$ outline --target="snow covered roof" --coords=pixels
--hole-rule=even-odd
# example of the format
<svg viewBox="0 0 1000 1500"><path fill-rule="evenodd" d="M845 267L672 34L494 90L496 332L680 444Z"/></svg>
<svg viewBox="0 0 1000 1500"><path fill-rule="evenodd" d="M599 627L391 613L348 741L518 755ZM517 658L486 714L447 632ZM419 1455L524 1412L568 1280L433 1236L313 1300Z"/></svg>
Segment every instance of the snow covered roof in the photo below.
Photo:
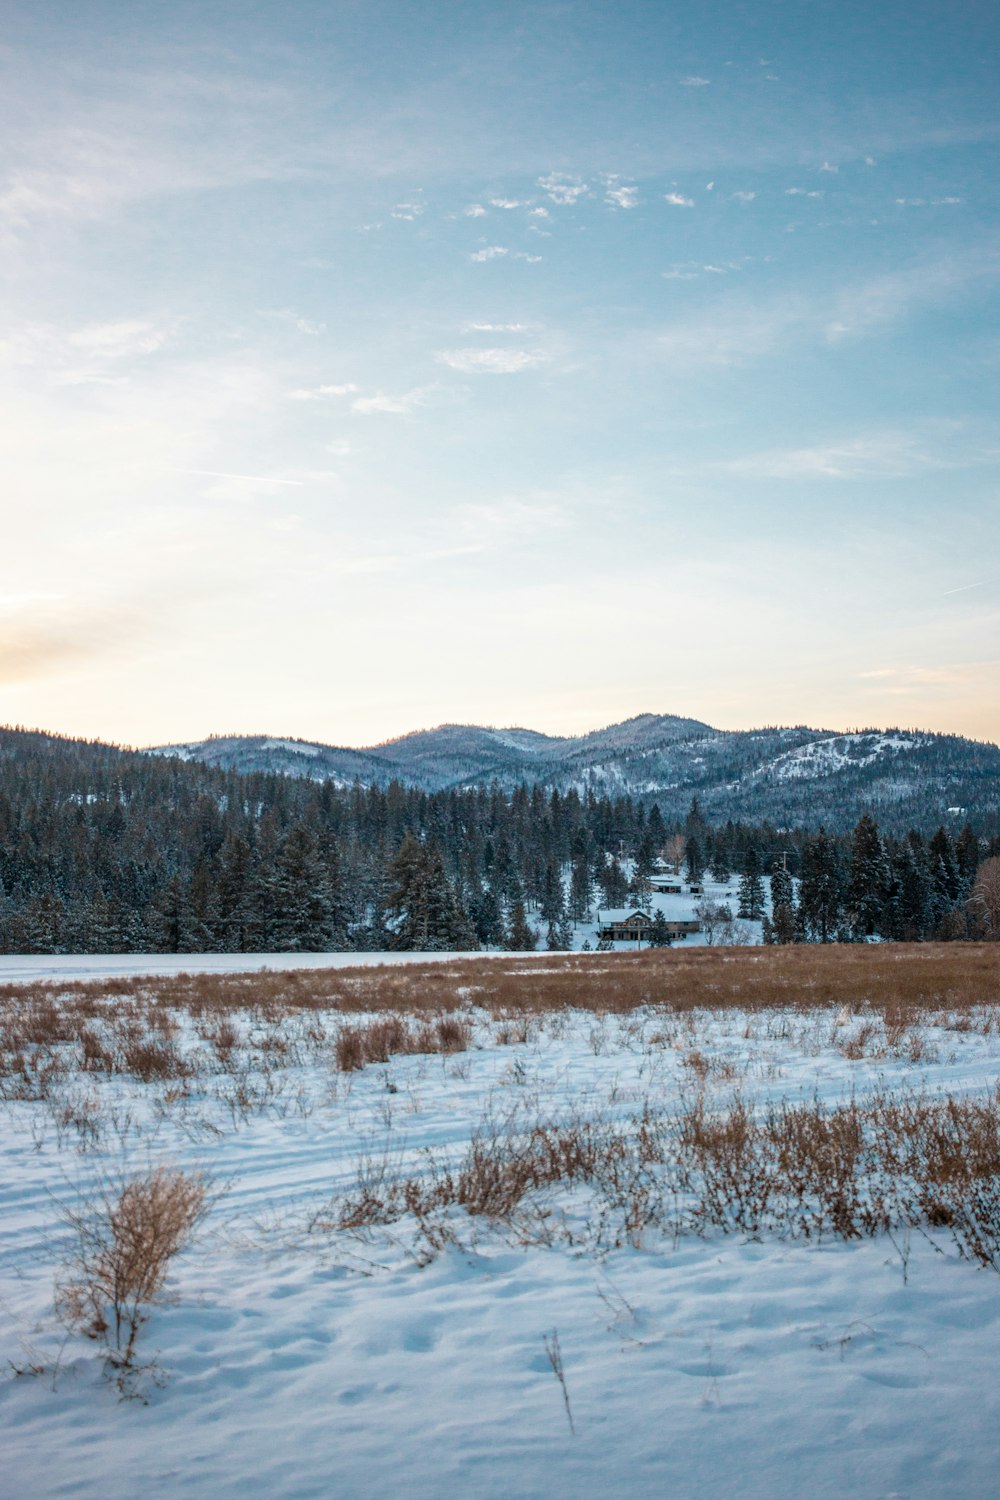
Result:
<svg viewBox="0 0 1000 1500"><path fill-rule="evenodd" d="M607 925L613 923L624 923L639 918L645 921L651 920L649 914L636 907L602 909L598 910L597 917L599 925Z"/></svg>

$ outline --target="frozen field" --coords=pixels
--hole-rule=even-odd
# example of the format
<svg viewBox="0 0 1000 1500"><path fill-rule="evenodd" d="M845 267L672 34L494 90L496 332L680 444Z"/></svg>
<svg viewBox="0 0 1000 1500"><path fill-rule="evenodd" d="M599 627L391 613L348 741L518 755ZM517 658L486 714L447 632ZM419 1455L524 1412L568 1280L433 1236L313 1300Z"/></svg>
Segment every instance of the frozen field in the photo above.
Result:
<svg viewBox="0 0 1000 1500"><path fill-rule="evenodd" d="M788 1176L766 1201L753 1197L779 1128L844 1118L885 1133L903 1101L924 1149L946 1096L977 1114L976 1147L995 1168L1000 1013L989 1003L870 1008L809 1002L777 1009L643 1005L616 1011L609 967L609 1005L534 1012L467 992L461 1008L437 1011L426 987L412 1018L372 1031L371 982L355 1006L281 1002L279 985L243 996L132 989L6 999L0 1288L2 1493L20 1497L288 1497L588 1500L608 1497L988 1497L998 1492L1000 1277L943 1210L921 1217L917 1168L890 1173L857 1156L852 1180L790 1196ZM210 1173L220 1194L139 1334L134 1367L117 1383L100 1346L55 1317L52 1291L73 1248L62 1211L161 1163ZM988 1240L1000 1175L981 1171L979 1224L1000 1265L1000 1229ZM773 1134L746 1155L755 1120ZM865 1219L885 1197L887 1230Z"/></svg>
<svg viewBox="0 0 1000 1500"><path fill-rule="evenodd" d="M492 956L488 954L445 953L438 955L414 952L332 952L328 953L256 953L238 954L216 953L170 953L39 955L0 955L0 985L44 981L61 982L152 976L160 977L184 974L232 974L337 968L378 967L397 964L458 961L464 958Z"/></svg>

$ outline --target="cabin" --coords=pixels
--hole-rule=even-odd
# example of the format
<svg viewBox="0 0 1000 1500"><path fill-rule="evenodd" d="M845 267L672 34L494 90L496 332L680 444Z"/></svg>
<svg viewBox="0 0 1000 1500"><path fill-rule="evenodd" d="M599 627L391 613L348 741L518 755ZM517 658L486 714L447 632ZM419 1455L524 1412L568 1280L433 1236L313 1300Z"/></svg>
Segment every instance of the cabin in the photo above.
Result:
<svg viewBox="0 0 1000 1500"><path fill-rule="evenodd" d="M598 926L598 936L601 941L640 941L648 938L652 920L649 914L638 909L620 908L598 910L597 916Z"/></svg>
<svg viewBox="0 0 1000 1500"><path fill-rule="evenodd" d="M611 908L597 911L598 939L603 942L628 941L639 943L649 939L653 918L647 913L638 909L624 908ZM677 919L666 917L664 921L665 931L672 941L680 940L701 930L701 923L692 919Z"/></svg>

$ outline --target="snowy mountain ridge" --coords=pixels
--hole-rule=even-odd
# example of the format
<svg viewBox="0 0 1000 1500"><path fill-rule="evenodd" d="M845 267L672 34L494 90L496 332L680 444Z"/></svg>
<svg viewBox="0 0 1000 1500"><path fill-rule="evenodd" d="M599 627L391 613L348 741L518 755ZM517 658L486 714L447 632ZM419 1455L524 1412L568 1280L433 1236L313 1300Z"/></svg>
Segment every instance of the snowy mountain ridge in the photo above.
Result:
<svg viewBox="0 0 1000 1500"><path fill-rule="evenodd" d="M388 786L393 780L430 792L494 784L508 791L525 782L565 793L658 800L665 815L683 815L694 795L711 817L768 818L779 826L826 819L833 827L871 807L883 807L902 817L906 811L944 818L953 807L989 810L1000 806L1000 748L953 736L900 728L854 730L844 733L801 726L727 731L681 716L643 714L582 736L556 737L525 728L446 724L367 747L349 748L277 736L218 736L199 742L156 747L147 753L198 761L243 773L277 773L346 787L356 780L367 786Z"/></svg>

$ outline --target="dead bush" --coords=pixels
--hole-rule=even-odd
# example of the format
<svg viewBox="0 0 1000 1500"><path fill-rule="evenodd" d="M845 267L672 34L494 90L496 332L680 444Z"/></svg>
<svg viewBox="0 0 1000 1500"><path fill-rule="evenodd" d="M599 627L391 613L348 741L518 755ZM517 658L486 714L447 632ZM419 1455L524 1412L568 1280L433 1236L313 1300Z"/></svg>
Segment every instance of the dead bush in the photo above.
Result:
<svg viewBox="0 0 1000 1500"><path fill-rule="evenodd" d="M432 1023L425 1023L414 1028L402 1015L380 1016L362 1025L341 1027L335 1045L335 1059L338 1070L345 1072L355 1071L370 1063L387 1063L393 1056L435 1053L449 1054L466 1050L471 1041L471 1028L465 1019L452 1015L442 1016Z"/></svg>
<svg viewBox="0 0 1000 1500"><path fill-rule="evenodd" d="M124 1371L134 1365L136 1340L151 1307L160 1300L171 1261L184 1248L214 1200L207 1175L161 1164L142 1175L116 1182L102 1181L78 1203L63 1209L63 1218L74 1239L65 1277L57 1284L56 1307L68 1327L104 1344L114 1365Z"/></svg>

